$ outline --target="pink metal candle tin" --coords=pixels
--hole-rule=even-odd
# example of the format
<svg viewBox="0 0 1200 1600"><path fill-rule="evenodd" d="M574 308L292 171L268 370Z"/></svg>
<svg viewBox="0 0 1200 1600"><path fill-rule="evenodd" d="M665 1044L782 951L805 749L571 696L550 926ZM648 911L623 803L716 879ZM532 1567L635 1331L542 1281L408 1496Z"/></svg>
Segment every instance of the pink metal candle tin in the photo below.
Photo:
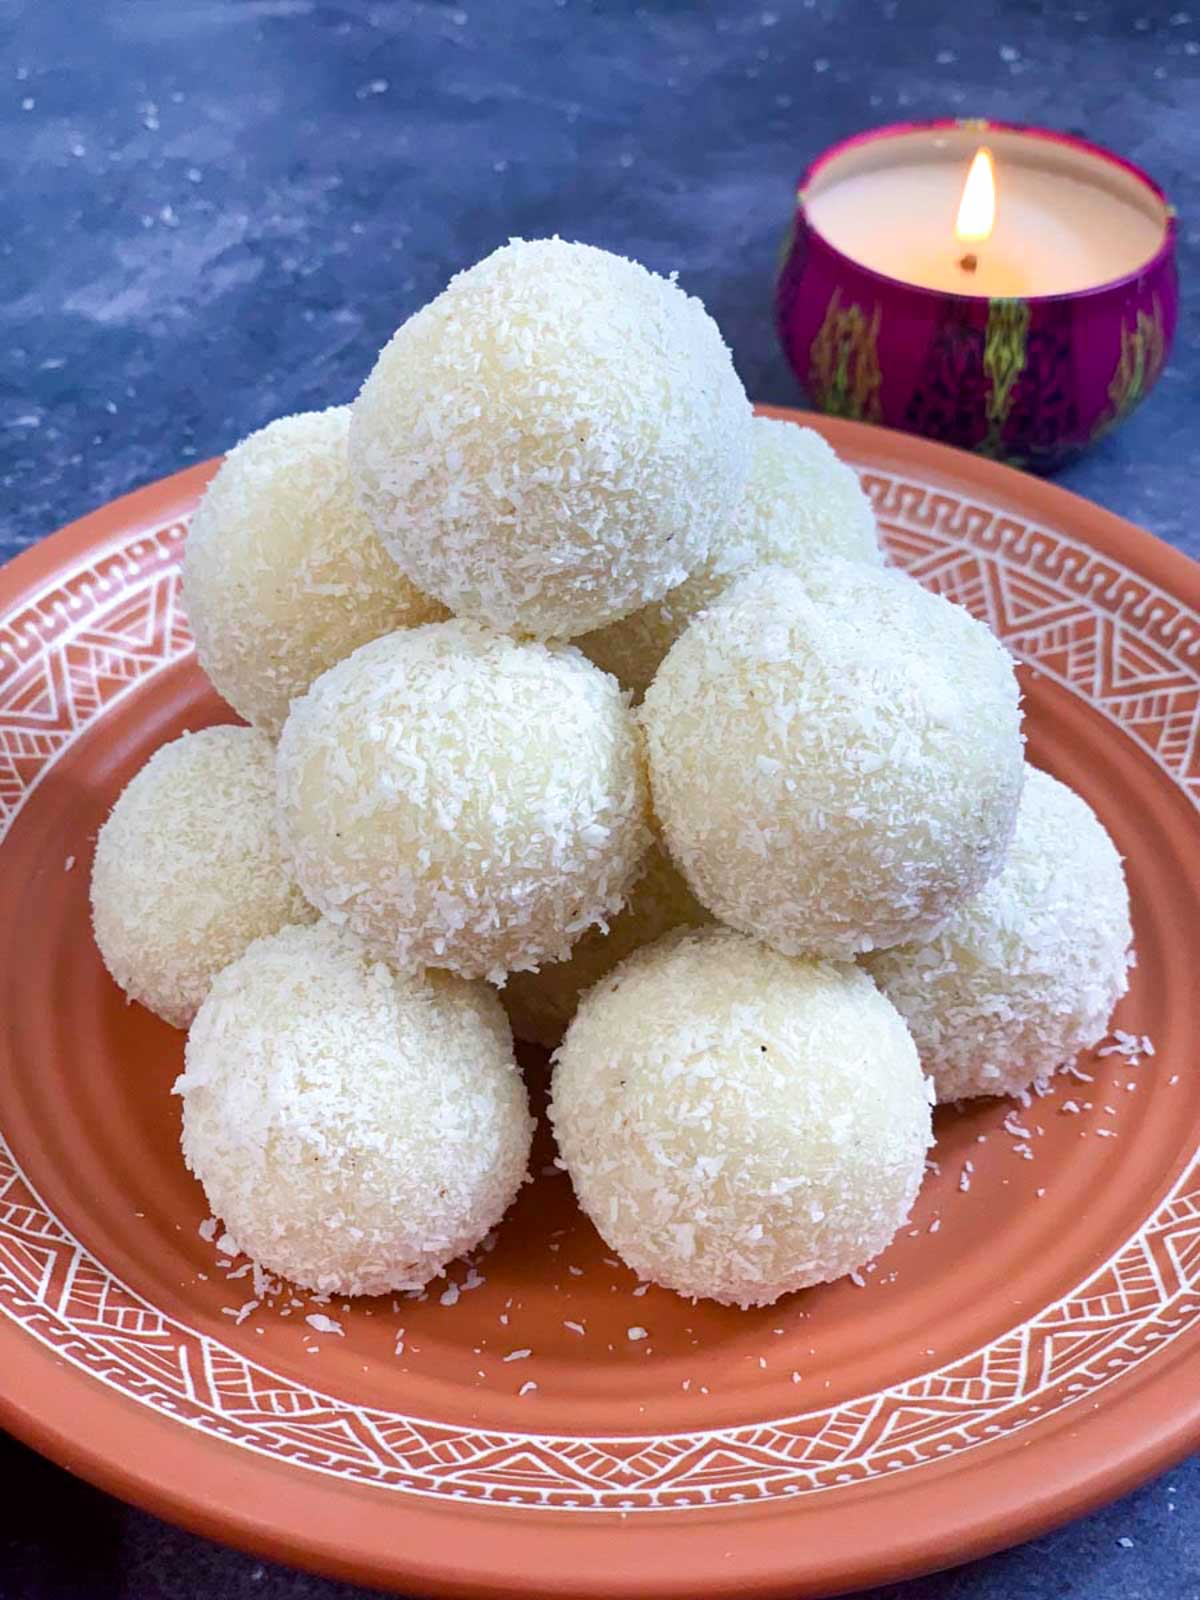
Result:
<svg viewBox="0 0 1200 1600"><path fill-rule="evenodd" d="M800 180L793 224L786 241L775 293L778 328L785 351L814 405L827 413L878 423L938 439L1040 472L1063 465L1124 420L1151 390L1167 359L1178 315L1174 212L1159 189L1142 171L1096 146L1072 136L1006 124L946 121L884 128L845 141L818 158ZM886 180L889 161L967 161L982 143L995 148L1004 205L1003 172L1016 161L1037 166L1041 186L1061 184L1064 201L1077 183L1110 192L1116 204L1136 207L1154 242L1146 259L1121 275L1067 292L993 298L971 293L966 272L963 292L928 288L854 258L818 231L811 214L822 189L868 170Z"/></svg>

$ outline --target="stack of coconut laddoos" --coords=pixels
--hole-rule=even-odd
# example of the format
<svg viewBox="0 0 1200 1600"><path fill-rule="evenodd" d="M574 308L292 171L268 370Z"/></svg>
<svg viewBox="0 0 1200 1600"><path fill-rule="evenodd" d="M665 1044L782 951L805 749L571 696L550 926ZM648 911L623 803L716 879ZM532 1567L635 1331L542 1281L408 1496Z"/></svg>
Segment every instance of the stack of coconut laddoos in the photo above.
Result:
<svg viewBox="0 0 1200 1600"><path fill-rule="evenodd" d="M99 837L92 886L96 941L126 994L189 1031L181 1093L184 1155L229 1233L264 1267L320 1292L418 1289L498 1224L526 1175L533 1124L511 1034L557 1048L549 1116L580 1202L608 1244L643 1276L683 1293L748 1306L855 1270L888 1245L923 1180L934 1100L1020 1091L1099 1039L1126 981L1129 907L1118 853L1084 801L1025 762L1013 662L980 621L883 564L870 506L851 470L810 430L754 417L715 324L675 283L595 248L553 240L510 244L461 276L395 333L352 407L278 420L231 451L194 517L187 545L183 592L203 668L248 723L185 736L157 753L121 795Z"/></svg>

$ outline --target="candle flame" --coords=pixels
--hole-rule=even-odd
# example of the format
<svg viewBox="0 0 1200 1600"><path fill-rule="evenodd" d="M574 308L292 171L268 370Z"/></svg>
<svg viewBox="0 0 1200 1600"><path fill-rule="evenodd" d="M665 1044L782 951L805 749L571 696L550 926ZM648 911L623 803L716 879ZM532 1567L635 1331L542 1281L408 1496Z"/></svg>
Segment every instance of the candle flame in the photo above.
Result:
<svg viewBox="0 0 1200 1600"><path fill-rule="evenodd" d="M963 243L984 241L990 237L994 226L996 206L996 194L994 164L991 152L985 147L980 147L975 154L965 182L955 228L956 238Z"/></svg>

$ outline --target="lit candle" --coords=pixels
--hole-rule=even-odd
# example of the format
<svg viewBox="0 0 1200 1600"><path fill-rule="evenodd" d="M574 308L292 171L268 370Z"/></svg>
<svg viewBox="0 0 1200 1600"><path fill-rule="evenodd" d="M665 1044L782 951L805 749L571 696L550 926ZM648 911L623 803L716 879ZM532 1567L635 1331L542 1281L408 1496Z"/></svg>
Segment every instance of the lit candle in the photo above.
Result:
<svg viewBox="0 0 1200 1600"><path fill-rule="evenodd" d="M1061 463L1116 425L1148 394L1164 365L1178 315L1174 213L1153 182L1132 165L1085 141L1051 131L982 122L942 122L885 128L851 138L818 158L800 181L793 229L776 288L781 341L815 405L832 413L909 429L1044 470Z"/></svg>
<svg viewBox="0 0 1200 1600"><path fill-rule="evenodd" d="M898 151L895 163L820 175L804 198L811 226L851 259L889 276L934 290L991 297L1067 294L1085 290L1135 271L1161 246L1164 230L1161 207L1148 207L1117 168L1112 174L1064 158L1056 146L1045 147L999 136L999 153L977 148L969 171L960 151L962 140L928 142L921 160ZM975 272L963 269L963 258L973 253L978 260ZM954 246L974 241L987 246L970 252ZM962 211L972 204L965 232Z"/></svg>
<svg viewBox="0 0 1200 1600"><path fill-rule="evenodd" d="M958 257L958 271L971 277L955 280L976 292L1009 296L1023 292L1023 283L1013 266L1001 258L993 240L985 254L985 264L980 277L980 250L970 246L983 246L992 240L996 215L996 192L994 162L990 150L981 146L973 158L964 186L955 224L955 238L960 245L969 246Z"/></svg>

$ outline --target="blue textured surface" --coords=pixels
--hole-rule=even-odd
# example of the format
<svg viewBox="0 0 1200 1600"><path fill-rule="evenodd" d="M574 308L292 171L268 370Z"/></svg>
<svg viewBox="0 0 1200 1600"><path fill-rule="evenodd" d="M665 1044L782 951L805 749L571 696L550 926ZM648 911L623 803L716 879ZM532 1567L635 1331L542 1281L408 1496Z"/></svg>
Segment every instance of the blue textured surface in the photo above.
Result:
<svg viewBox="0 0 1200 1600"><path fill-rule="evenodd" d="M721 322L751 397L788 404L800 396L772 332L768 288L797 173L830 141L875 122L942 114L981 114L1074 128L1147 166L1180 206L1185 314L1173 360L1150 404L1062 480L1165 537L1200 550L1191 504L1197 454L1200 312L1187 291L1200 257L1193 158L1200 134L1200 26L1166 5L1049 5L1009 0L997 21L949 0L837 0L592 5L531 0L476 6L287 0L0 0L5 31L0 164L8 206L0 259L2 555L121 492L223 448L277 414L350 398L393 326L442 287L448 275L513 234L580 236L679 273Z"/></svg>
<svg viewBox="0 0 1200 1600"><path fill-rule="evenodd" d="M1190 292L1200 264L1196 159L1200 144L1200 19L1173 4L969 4L962 0L830 0L592 5L534 0L440 5L327 0L0 0L0 166L6 205L0 248L0 559L119 493L228 446L273 415L350 398L391 329L463 266L511 234L579 236L679 273L720 320L752 397L789 404L802 398L773 339L768 288L797 173L833 139L882 121L948 114L985 115L1074 128L1146 165L1179 206L1184 315L1172 362L1147 407L1060 481L1199 554L1193 484L1200 462L1200 316ZM242 1558L121 1506L1 1440L0 1591L1 1600L238 1600L242 1595L347 1600L354 1591ZM877 1593L877 1600L1036 1600L1046 1597L1200 1600L1199 1466L1192 1462L1108 1510L999 1558Z"/></svg>

